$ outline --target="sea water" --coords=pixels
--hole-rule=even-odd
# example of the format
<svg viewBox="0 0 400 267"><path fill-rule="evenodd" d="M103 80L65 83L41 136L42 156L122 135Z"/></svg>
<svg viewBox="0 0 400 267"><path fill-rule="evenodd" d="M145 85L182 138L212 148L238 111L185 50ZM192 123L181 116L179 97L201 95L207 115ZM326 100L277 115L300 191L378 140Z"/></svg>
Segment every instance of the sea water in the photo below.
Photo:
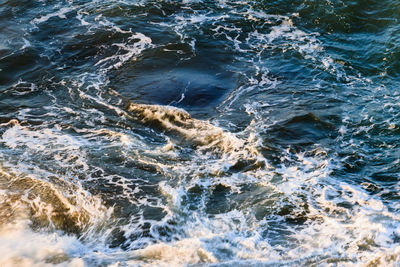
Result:
<svg viewBox="0 0 400 267"><path fill-rule="evenodd" d="M0 266L367 266L399 266L400 257L400 2L393 0L372 1L310 0L291 1L231 0L126 0L92 1L0 0Z"/></svg>

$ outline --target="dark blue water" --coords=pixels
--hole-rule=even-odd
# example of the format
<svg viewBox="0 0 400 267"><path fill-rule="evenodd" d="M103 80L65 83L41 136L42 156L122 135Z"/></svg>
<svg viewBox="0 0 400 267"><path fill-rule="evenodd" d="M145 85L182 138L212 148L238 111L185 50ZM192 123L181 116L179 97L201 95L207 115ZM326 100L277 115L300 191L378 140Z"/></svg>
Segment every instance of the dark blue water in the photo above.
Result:
<svg viewBox="0 0 400 267"><path fill-rule="evenodd" d="M0 1L0 265L9 266L203 266L251 265L256 266L397 266L400 262L400 2L394 0L374 1L288 1L236 1L232 0L136 1Z"/></svg>

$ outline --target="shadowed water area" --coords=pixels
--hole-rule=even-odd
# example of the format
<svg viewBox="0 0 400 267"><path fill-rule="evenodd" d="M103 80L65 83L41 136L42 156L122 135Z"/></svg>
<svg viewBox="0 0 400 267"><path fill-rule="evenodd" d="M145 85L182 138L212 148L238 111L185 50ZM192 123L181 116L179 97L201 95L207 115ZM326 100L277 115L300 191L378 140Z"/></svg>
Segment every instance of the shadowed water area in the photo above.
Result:
<svg viewBox="0 0 400 267"><path fill-rule="evenodd" d="M283 0L279 1L190 0L180 1L146 0L78 1L30 1L0 0L0 266L367 266L397 266L400 261L400 2L394 0L374 1Z"/></svg>

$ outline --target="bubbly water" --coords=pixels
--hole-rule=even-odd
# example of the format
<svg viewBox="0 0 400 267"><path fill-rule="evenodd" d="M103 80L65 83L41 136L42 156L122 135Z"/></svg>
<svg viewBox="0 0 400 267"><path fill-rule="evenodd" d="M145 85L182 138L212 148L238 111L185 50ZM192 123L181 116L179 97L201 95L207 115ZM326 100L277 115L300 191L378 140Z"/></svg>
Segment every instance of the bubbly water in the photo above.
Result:
<svg viewBox="0 0 400 267"><path fill-rule="evenodd" d="M94 0L90 1L76 0L0 0L0 266L385 266L400 266L400 1L284 0L273 1L251 0Z"/></svg>

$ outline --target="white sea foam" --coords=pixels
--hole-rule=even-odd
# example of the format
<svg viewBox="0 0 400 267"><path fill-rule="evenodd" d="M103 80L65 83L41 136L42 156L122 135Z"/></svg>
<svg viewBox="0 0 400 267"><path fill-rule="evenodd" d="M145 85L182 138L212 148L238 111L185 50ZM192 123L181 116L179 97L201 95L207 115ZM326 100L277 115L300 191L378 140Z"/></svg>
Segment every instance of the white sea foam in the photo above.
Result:
<svg viewBox="0 0 400 267"><path fill-rule="evenodd" d="M139 259L139 261L132 261L132 263L138 264L138 263L142 266L152 266L156 265L161 266L183 266L188 264L209 263L216 263L217 261L213 254L208 251L202 247L202 243L199 239L195 238L196 239L187 239L181 240L171 244L163 244L161 243L148 246L144 249L132 252L129 256L135 258Z"/></svg>
<svg viewBox="0 0 400 267"><path fill-rule="evenodd" d="M32 172L33 167L28 168L32 174L25 176L26 168L22 166L11 171L12 166L4 168L0 166L0 179L1 183L0 200L1 213L0 226L0 251L2 255L0 262L1 266L51 266L55 264L62 266L86 266L82 259L94 246L87 246L91 241L98 245L104 241L99 233L99 226L108 224L113 210L105 208L97 198L92 196L76 184L62 178L58 183L54 177L51 182L47 181L52 174L39 169ZM80 240L75 236L64 234L64 224L80 228L82 232ZM47 230L36 231L31 228L36 224L41 225L47 225ZM86 245L81 241L85 239ZM62 181L62 185L58 184Z"/></svg>
<svg viewBox="0 0 400 267"><path fill-rule="evenodd" d="M62 19L67 19L66 14L77 9L77 7L63 7L58 10L52 13L47 14L38 18L33 19L31 22L31 23L35 25L43 23L54 17L58 17Z"/></svg>
<svg viewBox="0 0 400 267"><path fill-rule="evenodd" d="M287 199L287 203L280 201L276 205L286 205L292 203L296 206L303 202L307 206L306 210L302 210L301 205L290 212L301 214L306 211L307 224L299 226L300 230L292 229L289 238L293 238L297 241L290 247L277 249L260 236L263 229L273 231L275 226L269 226L267 221L259 221L254 218L253 207L249 209L238 209L211 216L202 213L205 206L199 206L197 211L189 212L189 217L185 219L185 231L189 237L201 240L203 248L208 248L217 258L223 255L218 249L226 249L235 253L235 259L252 259L258 262L301 262L305 263L316 257L315 263L324 263L324 255L328 254L330 259L335 258L339 262L350 265L357 263L371 264L375 262L380 265L391 264L399 260L399 250L393 241L393 236L399 235L400 217L388 211L382 201L368 195L362 189L343 183L336 185L334 180L330 176L332 164L321 156L313 157L306 157L301 154L297 154L296 166L283 167L273 171L283 176L282 182L275 184L272 180L272 176L262 171L258 183L269 187L275 192L270 194L283 194L279 199ZM187 184L182 184L186 189L180 187L175 189L164 184L163 191L171 196L171 203L174 211L184 209L180 203L186 196L187 189L196 183L207 188L222 181L215 179L206 181L200 178ZM223 181L226 186L233 188L244 181L248 183L253 180L247 178L236 180L231 178ZM285 250L284 254L279 253L280 249ZM341 206L346 203L351 206Z"/></svg>
<svg viewBox="0 0 400 267"><path fill-rule="evenodd" d="M7 90L4 92L10 93L14 95L20 96L32 93L38 91L38 88L36 84L30 82L22 81L24 80L19 80L19 81L15 83Z"/></svg>
<svg viewBox="0 0 400 267"><path fill-rule="evenodd" d="M13 148L21 147L22 146L26 146L30 149L40 151L44 151L48 145L57 146L57 150L78 150L80 147L80 142L70 136L61 134L56 128L52 129L32 130L27 127L21 126L20 124L16 124L15 126L5 131L2 137L1 141L5 143L8 147Z"/></svg>
<svg viewBox="0 0 400 267"><path fill-rule="evenodd" d="M125 51L125 53L115 55L102 59L95 64L100 65L109 64L109 62L112 62L112 65L108 66L107 69L115 68L117 69L125 63L129 61L134 61L136 56L140 55L144 50L153 47L151 39L141 33L133 33L128 39L128 43L115 43L112 45L118 47L121 51ZM134 44L128 44L132 42Z"/></svg>
<svg viewBox="0 0 400 267"><path fill-rule="evenodd" d="M2 225L0 229L0 251L2 254L0 261L1 266L52 266L56 264L59 266L85 266L83 260L78 257L74 258L72 255L79 255L84 249L84 245L74 237L60 234L56 232L50 234L46 233L34 232L29 227L30 221L19 217L17 220L6 225Z"/></svg>

